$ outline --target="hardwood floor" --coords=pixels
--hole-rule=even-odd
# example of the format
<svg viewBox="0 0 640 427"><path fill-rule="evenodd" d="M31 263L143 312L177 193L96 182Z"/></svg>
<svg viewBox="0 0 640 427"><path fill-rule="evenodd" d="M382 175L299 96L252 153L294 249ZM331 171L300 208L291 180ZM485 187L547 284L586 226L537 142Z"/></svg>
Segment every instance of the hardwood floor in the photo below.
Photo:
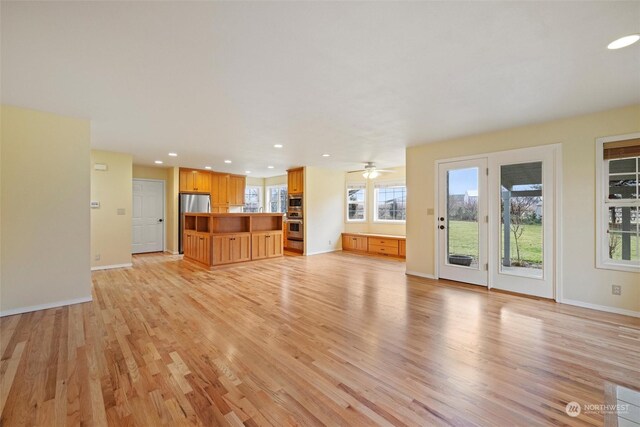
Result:
<svg viewBox="0 0 640 427"><path fill-rule="evenodd" d="M93 272L94 302L1 318L0 329L2 387L0 398L1 425L217 425L491 425L602 425L604 414L594 413L571 418L564 413L567 402L603 404L607 382L640 390L640 320L470 287L404 276L404 263L344 253L292 257L207 270L169 255L135 255L133 268Z"/></svg>

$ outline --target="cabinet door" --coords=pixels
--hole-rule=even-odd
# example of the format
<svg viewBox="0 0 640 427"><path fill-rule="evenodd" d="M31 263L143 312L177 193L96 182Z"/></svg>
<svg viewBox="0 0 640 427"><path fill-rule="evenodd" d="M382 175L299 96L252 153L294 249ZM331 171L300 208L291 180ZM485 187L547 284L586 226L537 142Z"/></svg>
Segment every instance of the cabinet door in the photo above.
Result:
<svg viewBox="0 0 640 427"><path fill-rule="evenodd" d="M251 240L251 251L252 255L251 257L253 260L267 258L267 233L253 233Z"/></svg>
<svg viewBox="0 0 640 427"><path fill-rule="evenodd" d="M179 177L179 187L181 192L190 192L195 191L195 175L197 175L197 171L185 170L180 170Z"/></svg>
<svg viewBox="0 0 640 427"><path fill-rule="evenodd" d="M229 193L228 197L230 205L244 205L244 195L246 179L245 177L237 176L229 176Z"/></svg>
<svg viewBox="0 0 640 427"><path fill-rule="evenodd" d="M283 236L282 232L276 231L272 232L269 232L266 237L267 257L277 257L283 255Z"/></svg>
<svg viewBox="0 0 640 427"><path fill-rule="evenodd" d="M399 240L399 248L398 255L402 257L406 257L406 241L404 240Z"/></svg>
<svg viewBox="0 0 640 427"><path fill-rule="evenodd" d="M345 250L353 250L353 241L354 237L349 235L343 235L342 238L342 249Z"/></svg>
<svg viewBox="0 0 640 427"><path fill-rule="evenodd" d="M243 234L241 235L233 235L231 238L231 262L236 262L247 261L251 259L251 240L249 234Z"/></svg>
<svg viewBox="0 0 640 427"><path fill-rule="evenodd" d="M302 169L298 170L293 170L288 172L288 194L299 194L303 192L303 170Z"/></svg>
<svg viewBox="0 0 640 427"><path fill-rule="evenodd" d="M195 175L195 191L202 192L210 192L211 188L211 178L209 173L205 172L197 172Z"/></svg>
<svg viewBox="0 0 640 427"><path fill-rule="evenodd" d="M215 205L210 209L212 209L212 213L228 213L229 211L229 207L226 205Z"/></svg>
<svg viewBox="0 0 640 427"><path fill-rule="evenodd" d="M231 243L232 241L230 236L213 236L212 253L212 265L225 264L231 262Z"/></svg>
<svg viewBox="0 0 640 427"><path fill-rule="evenodd" d="M355 249L361 251L367 251L368 249L368 238L366 237L356 237L355 245Z"/></svg>
<svg viewBox="0 0 640 427"><path fill-rule="evenodd" d="M184 232L183 237L183 250L184 256L189 258L193 258L192 239L192 234Z"/></svg>

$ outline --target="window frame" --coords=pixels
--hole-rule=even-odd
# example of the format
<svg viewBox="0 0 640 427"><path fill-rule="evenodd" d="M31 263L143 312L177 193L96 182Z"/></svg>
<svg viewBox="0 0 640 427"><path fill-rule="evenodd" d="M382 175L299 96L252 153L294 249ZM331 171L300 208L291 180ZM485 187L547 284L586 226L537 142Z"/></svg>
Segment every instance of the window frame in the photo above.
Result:
<svg viewBox="0 0 640 427"><path fill-rule="evenodd" d="M374 184L373 195L373 223L390 224L406 224L406 211L407 191L406 182L389 182L379 181ZM378 219L378 196L380 187L404 187L405 197L405 208L404 206L405 214L405 220L400 220Z"/></svg>
<svg viewBox="0 0 640 427"><path fill-rule="evenodd" d="M264 212L269 213L287 213L288 187L286 183L284 184L279 184L267 186L265 188L265 195ZM281 198L281 191L284 191L285 197L284 202L284 206L279 206L284 210L280 211L272 212L270 209L271 205L270 190L277 187L278 191L278 197Z"/></svg>
<svg viewBox="0 0 640 427"><path fill-rule="evenodd" d="M257 185L246 185L245 190L245 204L243 208L244 213L245 212L250 212L246 210L247 204L247 191L251 189L257 189L258 191L258 211L256 212L261 212L260 208L262 208L263 213L264 211L263 194L263 186Z"/></svg>
<svg viewBox="0 0 640 427"><path fill-rule="evenodd" d="M596 268L619 271L634 272L640 272L640 264L635 265L610 259L609 256L609 240L607 231L609 224L608 212L610 207L621 206L640 207L640 199L632 200L623 200L625 199L611 201L608 199L609 171L608 167L609 162L604 159L604 143L640 138L640 133L629 134L612 136L597 138L595 146L596 151L595 155L596 161L596 240Z"/></svg>
<svg viewBox="0 0 640 427"><path fill-rule="evenodd" d="M351 182L347 182L345 192L345 223L364 223L368 222L368 211L367 207L368 203L368 187L367 182L358 182L355 181ZM363 219L349 219L349 204L353 204L355 203L349 200L349 189L354 189L363 190L364 194L364 198L362 202L354 202L359 204L362 203L363 207Z"/></svg>

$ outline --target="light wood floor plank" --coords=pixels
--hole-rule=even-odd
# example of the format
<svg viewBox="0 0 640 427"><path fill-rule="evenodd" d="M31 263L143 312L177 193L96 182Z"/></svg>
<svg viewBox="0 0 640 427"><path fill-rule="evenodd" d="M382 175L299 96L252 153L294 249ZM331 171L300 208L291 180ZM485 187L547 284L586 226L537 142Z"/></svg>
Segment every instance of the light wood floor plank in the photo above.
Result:
<svg viewBox="0 0 640 427"><path fill-rule="evenodd" d="M404 262L337 252L310 257L289 257L207 270L174 256L155 254L134 256L134 268L93 272L94 302L0 318L0 426L46 425L147 426L201 425L208 426L372 425L401 426L603 425L604 415L590 412L571 419L564 411L568 401L601 405L605 398L605 383L640 389L640 319L599 312L448 282L404 276Z"/></svg>

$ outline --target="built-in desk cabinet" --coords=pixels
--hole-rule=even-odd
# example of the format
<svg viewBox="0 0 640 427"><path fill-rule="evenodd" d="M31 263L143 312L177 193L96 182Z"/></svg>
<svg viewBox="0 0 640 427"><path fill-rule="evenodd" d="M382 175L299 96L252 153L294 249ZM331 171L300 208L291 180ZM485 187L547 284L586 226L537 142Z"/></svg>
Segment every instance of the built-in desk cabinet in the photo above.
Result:
<svg viewBox="0 0 640 427"><path fill-rule="evenodd" d="M402 236L397 236L361 233L342 233L342 247L344 251L353 251L381 255L406 258L406 239Z"/></svg>

